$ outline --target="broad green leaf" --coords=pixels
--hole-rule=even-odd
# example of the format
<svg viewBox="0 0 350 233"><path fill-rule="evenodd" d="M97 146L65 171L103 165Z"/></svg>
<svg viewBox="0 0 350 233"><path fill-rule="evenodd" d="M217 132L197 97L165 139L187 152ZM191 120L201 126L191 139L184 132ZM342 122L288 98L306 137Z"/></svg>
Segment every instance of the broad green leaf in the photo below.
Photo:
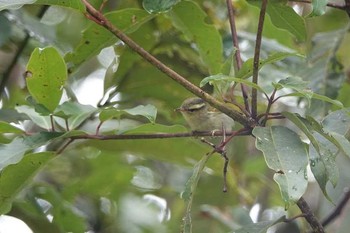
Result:
<svg viewBox="0 0 350 233"><path fill-rule="evenodd" d="M0 11L4 10L5 9L16 9L21 7L25 4L31 4L35 2L37 0L0 0Z"/></svg>
<svg viewBox="0 0 350 233"><path fill-rule="evenodd" d="M312 14L311 12L310 16L320 16L324 14L326 9L327 4L327 0L313 0L311 4L312 4Z"/></svg>
<svg viewBox="0 0 350 233"><path fill-rule="evenodd" d="M24 132L20 129L14 126L7 122L0 121L0 131L1 135L3 133L11 133L20 134Z"/></svg>
<svg viewBox="0 0 350 233"><path fill-rule="evenodd" d="M29 104L29 105L33 106L36 113L38 113L43 116L49 116L51 114L50 110L49 110L42 104L37 103L35 99L31 96L28 96L26 99L26 100Z"/></svg>
<svg viewBox="0 0 350 233"><path fill-rule="evenodd" d="M18 137L14 139L9 143L7 144L0 144L0 155L1 153L0 160L0 171L9 165L12 164L18 163L22 158L26 151L30 149L30 146L25 143L23 138Z"/></svg>
<svg viewBox="0 0 350 233"><path fill-rule="evenodd" d="M266 11L270 17L273 24L278 28L286 30L293 35L300 41L305 41L306 37L306 28L304 19L300 16L289 6L287 6L287 1L276 0L272 0L268 2ZM261 8L261 0L248 0L248 3Z"/></svg>
<svg viewBox="0 0 350 233"><path fill-rule="evenodd" d="M186 211L183 220L182 232L187 233L191 233L192 231L192 221L191 214L193 199L198 183L201 174L210 156L211 155L207 154L198 162L194 166L192 175L188 180L185 186L185 189L181 195L181 198L184 199L186 206Z"/></svg>
<svg viewBox="0 0 350 233"><path fill-rule="evenodd" d="M246 84L246 85L256 89L263 93L265 93L265 92L261 87L254 83L250 81L243 79L225 75L221 74L219 74L215 75L209 76L203 79L200 83L200 87L202 87L208 83L211 85L215 85L216 82L220 82L225 81L241 83Z"/></svg>
<svg viewBox="0 0 350 233"><path fill-rule="evenodd" d="M72 70L79 65L93 56L98 54L103 48L110 46L117 42L119 40L113 34L106 29L94 23L89 26L83 33L83 36L80 42L77 46L72 52L67 54L65 57L66 62L71 64L70 70ZM131 33L138 29L142 25L152 19L154 16L147 13L146 11L138 9L126 9L118 11L108 13L104 16L113 23L117 28L121 30L125 33Z"/></svg>
<svg viewBox="0 0 350 233"><path fill-rule="evenodd" d="M312 48L308 56L307 63L303 64L300 64L299 68L296 70L296 74L301 77L306 81L311 81L309 86L313 92L326 96L332 99L337 99L340 88L344 85L345 77L344 67L339 58L338 53L340 52L339 47L347 34L347 30L343 28L340 30L335 30L316 34L312 39ZM318 116L322 117L327 114L332 106L316 99L311 102L311 106L306 113L309 115Z"/></svg>
<svg viewBox="0 0 350 233"><path fill-rule="evenodd" d="M295 77L288 77L284 79L279 80L278 83L272 83L274 87L278 90L282 89L283 88L289 88L299 92L301 92L307 89L309 82L304 81L299 77L293 76Z"/></svg>
<svg viewBox="0 0 350 233"><path fill-rule="evenodd" d="M54 115L57 116L61 117L67 120L69 129L74 129L77 127L87 119L95 112L97 111L97 109L90 105L83 105L79 103L75 102L64 102L64 103L58 106Z"/></svg>
<svg viewBox="0 0 350 233"><path fill-rule="evenodd" d="M13 201L17 195L32 179L37 172L49 161L54 157L54 152L40 152L26 155L21 162L16 164L10 165L3 169L1 173L0 180L0 213L3 214L7 213L10 209Z"/></svg>
<svg viewBox="0 0 350 233"><path fill-rule="evenodd" d="M16 110L20 113L22 113L28 116L33 122L33 123L42 128L46 129L50 129L51 127L51 121L49 116L42 116L38 113L32 108L28 106L24 105L16 107Z"/></svg>
<svg viewBox="0 0 350 233"><path fill-rule="evenodd" d="M334 140L329 141L330 136L323 132L323 127L317 121L310 117L304 118L297 114L286 112L281 113L296 125L300 129L301 129L308 138L312 144L309 148L310 166L313 173L318 183L326 198L331 201L326 189L326 185L329 180L335 186L337 182L338 178L338 171L335 163L335 159L336 155L334 150L328 149L334 147L331 143L334 143Z"/></svg>
<svg viewBox="0 0 350 233"><path fill-rule="evenodd" d="M275 220L265 221L254 223L244 226L243 227L239 229L234 231L233 233L265 233L270 227L286 220L286 217L284 216L281 217Z"/></svg>
<svg viewBox="0 0 350 233"><path fill-rule="evenodd" d="M164 12L170 9L181 0L143 0L143 6L146 11L150 13L157 13Z"/></svg>
<svg viewBox="0 0 350 233"><path fill-rule="evenodd" d="M303 56L297 53L283 52L276 52L269 55L268 58L264 59L260 59L259 64L259 71L264 65L273 63L284 59L288 57L293 56L303 57ZM253 72L253 59L255 58L251 58L249 59L243 63L242 67L235 76L237 78L242 79L246 79L252 76Z"/></svg>
<svg viewBox="0 0 350 233"><path fill-rule="evenodd" d="M348 139L343 135L333 132L330 133L331 137L335 139L337 144L335 145L340 149L346 154L349 158L350 156L350 143Z"/></svg>
<svg viewBox="0 0 350 233"><path fill-rule="evenodd" d="M205 20L207 16L205 12L194 2L190 1L182 1L174 6L171 11L166 14L172 22L175 27L184 33L184 35L189 41L194 43L197 47L199 53L203 61L207 65L210 74L214 74L219 73L222 63L222 53L223 49L222 40L220 34L214 25L207 24Z"/></svg>
<svg viewBox="0 0 350 233"><path fill-rule="evenodd" d="M340 101L332 99L326 96L315 93L310 90L305 89L305 90L298 92L296 92L288 94L281 96L282 97L294 96L297 97L304 97L308 99L308 100L313 99L315 99L330 103L339 108L343 108L344 107L342 103Z"/></svg>
<svg viewBox="0 0 350 233"><path fill-rule="evenodd" d="M68 0L70 1L62 0L38 0L34 3L36 4L51 5L56 5L71 8L76 9L82 12L84 12L86 11L85 6L82 2L81 0Z"/></svg>
<svg viewBox="0 0 350 233"><path fill-rule="evenodd" d="M349 109L341 109L343 110L339 110L332 112L328 115L322 120L322 124L324 128L327 132L335 132L341 135L346 135L349 133L350 129L350 120Z"/></svg>
<svg viewBox="0 0 350 233"><path fill-rule="evenodd" d="M279 126L273 126L271 127L254 127L253 133L256 138L256 147L263 152L267 164L269 168L275 171L274 179L278 184L280 188L283 200L285 201L287 207L291 204L295 203L304 193L307 186L306 167L308 163L308 156L305 145L301 140L296 133L285 127Z"/></svg>
<svg viewBox="0 0 350 233"><path fill-rule="evenodd" d="M99 117L101 121L105 121L114 118L120 118L122 115L127 114L135 116L137 116L137 115L146 117L150 122L154 123L156 118L157 110L153 105L149 105L143 106L145 105L140 105L131 109L125 109L121 110L116 108L110 108L102 110L99 116Z"/></svg>
<svg viewBox="0 0 350 233"><path fill-rule="evenodd" d="M38 103L44 105L49 111L53 112L58 105L62 95L63 91L63 86L67 78L67 69L64 61L56 49L52 47L42 49L36 48L31 55L27 65L27 75L26 80L28 89L31 94Z"/></svg>
<svg viewBox="0 0 350 233"><path fill-rule="evenodd" d="M24 138L23 142L32 149L34 149L44 145L48 143L54 139L58 138L64 134L63 132L41 132L25 137Z"/></svg>
<svg viewBox="0 0 350 233"><path fill-rule="evenodd" d="M329 141L319 142L319 146L320 154L311 146L309 150L310 163L310 167L312 172L322 191L327 199L331 200L327 192L326 186L329 180L334 188L338 182L339 176L339 172L335 162L336 156L336 152L333 145L331 145ZM316 136L316 139L321 140L325 139L319 136Z"/></svg>
<svg viewBox="0 0 350 233"><path fill-rule="evenodd" d="M282 112L283 117L284 116L292 122L307 136L314 147L319 154L320 154L320 150L318 141L315 137L310 130L310 128L304 123L306 122L301 119L303 119L299 114L288 112Z"/></svg>

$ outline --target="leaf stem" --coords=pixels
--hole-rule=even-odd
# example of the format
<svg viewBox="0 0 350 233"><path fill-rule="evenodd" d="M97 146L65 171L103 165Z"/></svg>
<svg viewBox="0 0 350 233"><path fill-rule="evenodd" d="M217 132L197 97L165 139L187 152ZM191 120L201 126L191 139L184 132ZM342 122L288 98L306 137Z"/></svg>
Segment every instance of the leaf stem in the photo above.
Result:
<svg viewBox="0 0 350 233"><path fill-rule="evenodd" d="M89 20L90 19L107 29L126 44L143 58L160 70L162 72L187 89L188 90L195 95L201 98L210 104L210 105L224 113L243 125L249 127L253 125L250 119L246 117L239 112L229 107L224 103L220 101L213 97L203 90L196 86L190 82L185 78L167 66L152 55L147 51L140 46L119 29L114 26L102 13L97 10L86 0L81 0L86 7Z"/></svg>
<svg viewBox="0 0 350 233"><path fill-rule="evenodd" d="M253 83L258 84L258 80L259 62L260 52L262 37L263 26L266 12L267 4L268 0L262 0L261 10L260 11L258 27L256 39L255 49L254 53L253 70ZM253 88L252 91L252 98L251 102L252 110L252 118L256 120L257 112L257 90Z"/></svg>

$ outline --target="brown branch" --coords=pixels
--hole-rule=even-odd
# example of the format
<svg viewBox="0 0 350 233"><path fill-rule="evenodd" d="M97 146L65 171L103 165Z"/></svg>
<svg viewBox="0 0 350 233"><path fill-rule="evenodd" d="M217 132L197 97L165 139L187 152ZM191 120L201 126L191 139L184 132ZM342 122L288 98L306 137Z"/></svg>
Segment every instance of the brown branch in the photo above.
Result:
<svg viewBox="0 0 350 233"><path fill-rule="evenodd" d="M94 18L93 22L94 21L108 30L121 40L142 57L157 68L162 72L184 87L192 93L197 96L203 99L215 108L219 110L245 126L251 126L252 124L249 119L236 110L230 108L222 102L209 95L209 94L193 84L186 79L182 76L167 66L152 55L136 43L124 33L119 29L114 26L103 14L97 10L86 0L82 0L83 4L85 5L90 18Z"/></svg>
<svg viewBox="0 0 350 233"><path fill-rule="evenodd" d="M324 229L322 225L313 213L307 202L302 197L298 200L297 204L302 213L305 215L304 217L311 227L314 233L325 233Z"/></svg>
<svg viewBox="0 0 350 233"><path fill-rule="evenodd" d="M262 0L262 3L259 18L258 28L257 32L255 48L253 66L253 83L258 84L258 80L259 62L261 44L262 38L262 34L264 22L268 0ZM252 99L251 103L252 109L252 118L255 119L257 115L257 89L253 88L252 91Z"/></svg>
<svg viewBox="0 0 350 233"><path fill-rule="evenodd" d="M235 61L236 65L234 67L236 68L235 72L238 72L241 68L243 63L242 60L239 47L239 43L238 38L235 21L233 5L231 0L226 0L226 4L227 6L229 19L231 32L232 38L233 48L236 49L235 54ZM241 85L240 83L243 98L245 107L246 112L250 112L250 109L248 99L248 93L247 89L245 85L241 83ZM235 86L231 87L234 88Z"/></svg>
<svg viewBox="0 0 350 233"><path fill-rule="evenodd" d="M335 208L326 218L322 220L322 226L326 226L330 223L337 217L341 214L343 210L350 198L350 190L348 187L344 192L344 194L342 198Z"/></svg>

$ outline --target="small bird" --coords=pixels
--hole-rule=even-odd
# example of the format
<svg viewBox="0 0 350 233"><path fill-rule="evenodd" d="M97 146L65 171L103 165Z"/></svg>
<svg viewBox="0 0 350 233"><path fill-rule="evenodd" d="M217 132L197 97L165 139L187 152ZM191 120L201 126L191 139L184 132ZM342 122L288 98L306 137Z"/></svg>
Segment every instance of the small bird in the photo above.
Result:
<svg viewBox="0 0 350 233"><path fill-rule="evenodd" d="M180 107L175 110L181 112L186 121L190 127L194 131L219 131L223 130L226 132L231 132L234 125L234 120L225 114L215 109L210 107L208 103L206 103L203 99L196 97L192 97L194 98L189 98L184 101Z"/></svg>

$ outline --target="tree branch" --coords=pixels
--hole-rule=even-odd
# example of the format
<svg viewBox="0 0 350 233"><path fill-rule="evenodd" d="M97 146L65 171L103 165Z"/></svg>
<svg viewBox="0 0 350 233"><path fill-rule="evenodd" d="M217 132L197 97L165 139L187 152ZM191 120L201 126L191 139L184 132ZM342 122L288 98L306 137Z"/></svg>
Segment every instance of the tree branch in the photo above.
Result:
<svg viewBox="0 0 350 233"><path fill-rule="evenodd" d="M268 0L263 0L262 3L259 18L258 28L257 32L255 48L253 66L253 83L258 84L258 80L259 62L261 44L262 38L262 34L265 16L267 5ZM252 108L252 118L255 119L257 115L257 89L253 88L252 91L252 100L251 104Z"/></svg>
<svg viewBox="0 0 350 233"><path fill-rule="evenodd" d="M226 0L226 4L227 6L229 19L231 32L232 38L233 48L236 49L235 54L235 61L236 65L235 66L234 65L235 69L236 74L241 68L243 63L242 60L239 47L239 43L238 38L235 21L233 5L231 0ZM242 84L240 84L246 111L250 113L250 109L248 99L248 93L247 89L245 85L241 83Z"/></svg>
<svg viewBox="0 0 350 233"><path fill-rule="evenodd" d="M306 220L309 224L313 230L314 233L325 233L325 232L322 225L313 213L307 202L305 201L303 197L302 197L298 200L297 204L300 209L304 215L304 216Z"/></svg>
<svg viewBox="0 0 350 233"><path fill-rule="evenodd" d="M224 103L216 99L201 89L190 82L178 73L171 69L148 52L140 46L125 34L119 29L114 26L102 13L97 10L86 0L82 0L83 4L85 5L90 19L107 29L126 44L143 58L153 65L161 71L195 95L203 99L215 108L219 110L245 126L251 126L252 124L248 118L244 116L239 112L229 107Z"/></svg>

